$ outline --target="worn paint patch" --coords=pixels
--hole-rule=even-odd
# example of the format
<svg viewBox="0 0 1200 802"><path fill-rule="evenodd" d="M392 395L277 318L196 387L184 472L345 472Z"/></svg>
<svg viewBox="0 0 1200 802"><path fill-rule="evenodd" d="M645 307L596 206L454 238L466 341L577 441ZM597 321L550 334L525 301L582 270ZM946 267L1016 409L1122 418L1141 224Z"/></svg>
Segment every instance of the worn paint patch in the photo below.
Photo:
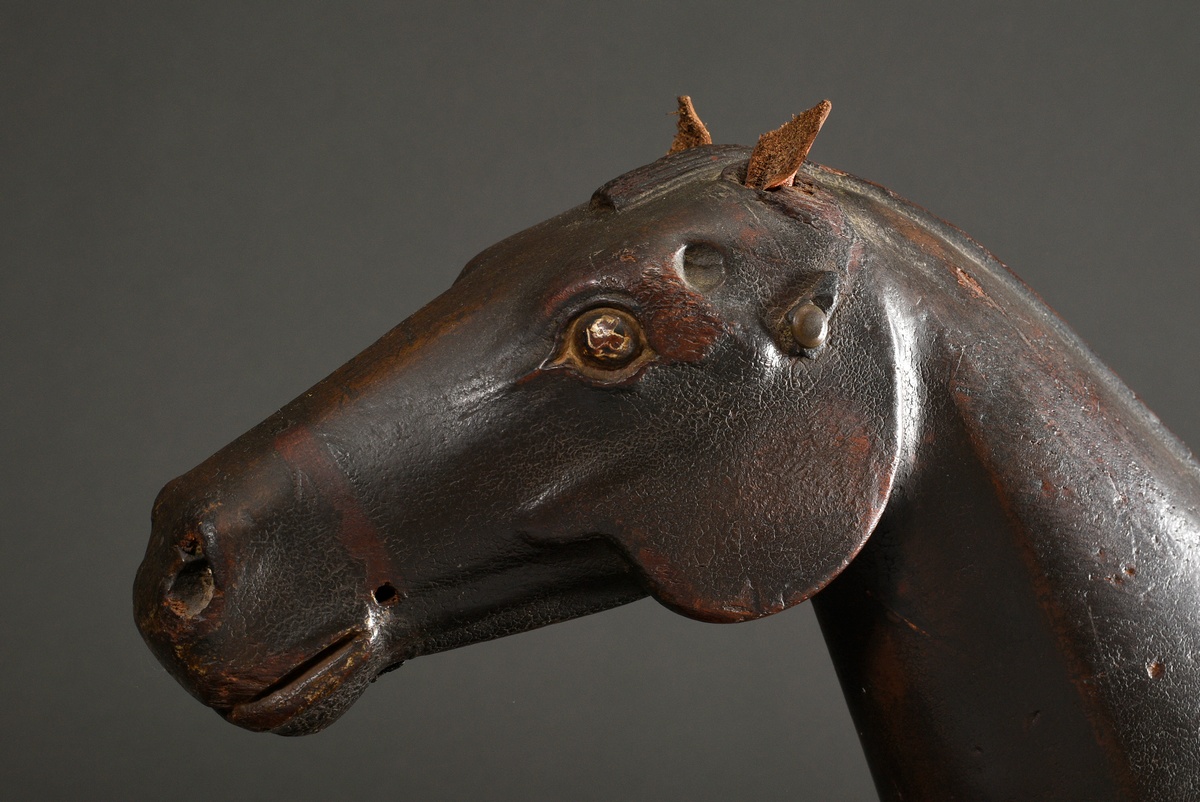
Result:
<svg viewBox="0 0 1200 802"><path fill-rule="evenodd" d="M919 225L902 212L885 204L879 204L876 208L898 234L917 247L920 251L933 258L948 265L956 265L959 260L956 254L948 250L945 242L936 234L927 228Z"/></svg>
<svg viewBox="0 0 1200 802"><path fill-rule="evenodd" d="M726 331L724 323L703 297L688 288L673 270L650 268L643 272L631 289L634 296L639 299L648 313L646 324L647 338L656 352L671 361L696 362L705 357L715 343Z"/></svg>
<svg viewBox="0 0 1200 802"><path fill-rule="evenodd" d="M298 424L275 437L274 448L292 468L307 475L323 496L340 515L338 538L349 555L363 565L368 589L372 591L389 583L398 589L402 589L402 579L394 566L380 534L360 502L352 486L328 450L307 427Z"/></svg>
<svg viewBox="0 0 1200 802"><path fill-rule="evenodd" d="M975 297L981 299L985 299L986 295L979 283L970 275L957 264L951 265L957 283Z"/></svg>

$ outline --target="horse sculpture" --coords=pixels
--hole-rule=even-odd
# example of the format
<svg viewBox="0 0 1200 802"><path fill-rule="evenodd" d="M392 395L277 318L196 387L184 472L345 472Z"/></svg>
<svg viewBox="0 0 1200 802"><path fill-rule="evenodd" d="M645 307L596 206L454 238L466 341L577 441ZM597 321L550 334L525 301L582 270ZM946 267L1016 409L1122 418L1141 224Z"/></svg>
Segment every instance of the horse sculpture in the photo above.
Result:
<svg viewBox="0 0 1200 802"><path fill-rule="evenodd" d="M893 799L1200 799L1200 467L1157 420L1017 278L968 236L882 188L805 159L830 106L822 103L748 148L714 145L687 98L680 98L679 133L669 155L604 185L586 203L489 248L470 262L450 289L306 393L163 490L154 505L152 535L134 590L136 623L159 660L188 690L235 725L289 735L315 732L338 718L376 676L411 658L580 616L650 595L678 613L711 622L743 622L812 598L881 796Z"/></svg>

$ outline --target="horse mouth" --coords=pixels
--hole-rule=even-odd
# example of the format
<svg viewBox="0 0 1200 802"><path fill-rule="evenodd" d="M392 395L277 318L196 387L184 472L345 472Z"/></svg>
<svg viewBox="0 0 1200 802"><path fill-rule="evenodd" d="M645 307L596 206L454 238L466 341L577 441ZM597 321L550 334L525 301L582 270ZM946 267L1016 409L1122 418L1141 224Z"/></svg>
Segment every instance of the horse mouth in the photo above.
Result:
<svg viewBox="0 0 1200 802"><path fill-rule="evenodd" d="M363 690L366 682L348 683L350 679L358 675L367 655L366 642L362 632L356 629L343 634L322 649L301 662L249 700L218 711L229 722L253 731L270 731L286 735L312 733L324 728L344 712Z"/></svg>

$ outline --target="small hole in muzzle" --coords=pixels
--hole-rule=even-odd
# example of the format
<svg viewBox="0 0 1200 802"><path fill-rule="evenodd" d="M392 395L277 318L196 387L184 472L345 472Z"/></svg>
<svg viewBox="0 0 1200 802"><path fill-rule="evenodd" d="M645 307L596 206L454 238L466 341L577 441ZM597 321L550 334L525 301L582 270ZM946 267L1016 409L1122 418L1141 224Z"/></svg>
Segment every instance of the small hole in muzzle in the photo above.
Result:
<svg viewBox="0 0 1200 802"><path fill-rule="evenodd" d="M399 595L397 590L389 583L385 583L375 590L373 595L376 602L381 605L390 605L399 600Z"/></svg>

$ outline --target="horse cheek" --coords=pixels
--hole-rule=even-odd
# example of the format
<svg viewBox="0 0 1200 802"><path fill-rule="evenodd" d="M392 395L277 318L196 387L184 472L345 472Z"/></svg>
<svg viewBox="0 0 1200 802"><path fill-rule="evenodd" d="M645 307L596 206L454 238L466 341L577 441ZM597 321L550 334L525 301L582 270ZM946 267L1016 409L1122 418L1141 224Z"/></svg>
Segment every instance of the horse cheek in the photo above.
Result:
<svg viewBox="0 0 1200 802"><path fill-rule="evenodd" d="M710 622L736 622L771 615L806 600L823 588L847 566L873 531L889 495L897 461L897 422L893 404L879 397L863 398L830 393L820 398L808 398L805 419L779 420L779 425L806 427L801 437L761 428L746 438L728 470L717 466L705 477L694 477L691 489L627 529L626 554L639 569L648 592L666 606L686 616Z"/></svg>
<svg viewBox="0 0 1200 802"><path fill-rule="evenodd" d="M854 299L839 310L839 324L829 347L814 357L795 358L782 372L767 371L756 381L732 386L756 386L756 394L730 399L727 407L739 410L738 423L718 445L721 454L710 459L708 478L698 481L680 507L659 520L662 531L630 553L643 568L648 591L667 606L683 614L707 621L743 621L775 613L809 599L832 581L856 556L880 520L901 462L906 395L899 377L905 372L905 352L892 329L878 324L886 318L883 310Z"/></svg>

